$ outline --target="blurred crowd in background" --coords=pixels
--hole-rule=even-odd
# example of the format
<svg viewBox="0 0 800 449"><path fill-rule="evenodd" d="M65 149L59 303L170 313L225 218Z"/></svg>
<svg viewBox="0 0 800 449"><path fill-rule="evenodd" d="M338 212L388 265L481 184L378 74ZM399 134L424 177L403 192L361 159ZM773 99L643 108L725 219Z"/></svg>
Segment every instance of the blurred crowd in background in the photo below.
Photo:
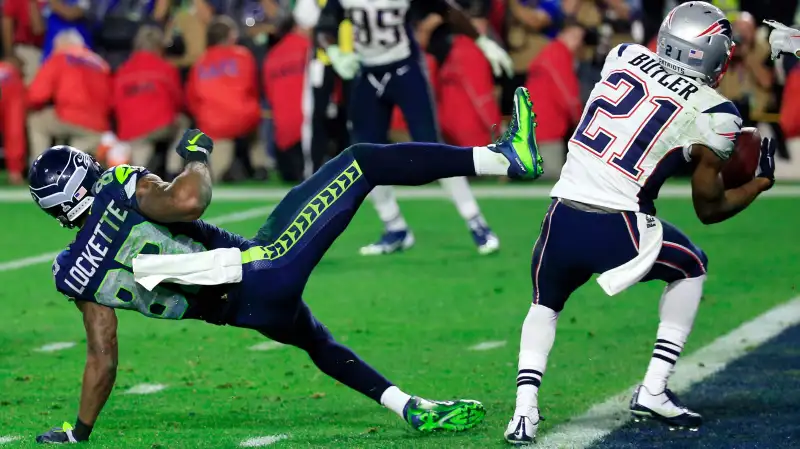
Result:
<svg viewBox="0 0 800 449"><path fill-rule="evenodd" d="M176 136L189 126L199 127L216 141L212 167L217 180L235 182L272 177L296 184L348 145L346 109L348 83L332 76L318 77L311 61L325 65L325 55L314 46L313 30L324 0L2 0L0 83L0 111L1 161L8 184L23 184L28 163L52 144L69 144L90 152L106 165L125 163L145 166L167 178L181 170L181 162L170 149ZM514 61L514 78L497 78L472 40L455 35L439 16L413 17L417 38L427 57L443 136L448 143L467 146L484 145L502 131L503 116L509 114L515 86L529 87L538 117L538 134L548 176L556 178L566 153L566 144L609 50L621 42L636 42L655 50L657 27L676 0L458 0L480 31L505 46ZM775 19L788 24L800 21L799 0L716 0L711 2L729 14L737 44L732 63L718 90L737 104L748 126L756 126L780 142L778 178L800 177L800 67L792 57L771 61L763 19ZM392 141L409 140L399 111L392 124ZM343 23L339 35L352 34L351 25Z"/></svg>

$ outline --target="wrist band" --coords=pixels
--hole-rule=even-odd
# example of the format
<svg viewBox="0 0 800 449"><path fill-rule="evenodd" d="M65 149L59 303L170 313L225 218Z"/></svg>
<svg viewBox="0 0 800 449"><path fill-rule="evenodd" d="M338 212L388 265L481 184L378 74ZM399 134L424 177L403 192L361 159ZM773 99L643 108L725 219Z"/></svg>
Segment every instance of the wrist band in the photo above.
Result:
<svg viewBox="0 0 800 449"><path fill-rule="evenodd" d="M208 162L208 154L203 151L189 151L186 157L186 161L192 161L206 163Z"/></svg>

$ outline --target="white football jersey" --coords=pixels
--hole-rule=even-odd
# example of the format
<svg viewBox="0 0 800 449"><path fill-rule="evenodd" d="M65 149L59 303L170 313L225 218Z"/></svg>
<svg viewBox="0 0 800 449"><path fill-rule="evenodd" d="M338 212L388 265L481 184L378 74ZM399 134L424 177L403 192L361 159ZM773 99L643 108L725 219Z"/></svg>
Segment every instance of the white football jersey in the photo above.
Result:
<svg viewBox="0 0 800 449"><path fill-rule="evenodd" d="M407 21L407 14L410 9L412 0L338 0L345 12L345 16L353 23L354 48L364 66L380 66L390 64L404 60L412 56L416 44L413 40L412 33Z"/></svg>
<svg viewBox="0 0 800 449"><path fill-rule="evenodd" d="M743 123L736 106L711 88L691 78L666 72L659 63L657 55L640 45L622 44L611 50L604 64L601 81L595 85L576 130L568 144L568 155L559 180L551 191L552 196L623 211L638 211L653 214L655 210L653 204L664 181L689 163L689 152L691 144L701 144L708 147L724 160L729 158Z"/></svg>

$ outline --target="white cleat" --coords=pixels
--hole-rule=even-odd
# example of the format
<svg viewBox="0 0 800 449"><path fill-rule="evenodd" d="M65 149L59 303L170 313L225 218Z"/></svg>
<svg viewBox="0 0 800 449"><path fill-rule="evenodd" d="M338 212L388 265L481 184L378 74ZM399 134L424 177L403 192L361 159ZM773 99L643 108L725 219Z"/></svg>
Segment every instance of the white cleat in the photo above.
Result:
<svg viewBox="0 0 800 449"><path fill-rule="evenodd" d="M403 230L399 231L386 231L378 242L365 246L360 249L360 254L366 256L389 254L402 251L409 249L414 245L415 241L413 233L409 230Z"/></svg>
<svg viewBox="0 0 800 449"><path fill-rule="evenodd" d="M500 248L500 243L499 239L488 226L482 216L480 215L468 221L468 225L473 239L480 255L487 255L497 252Z"/></svg>
<svg viewBox="0 0 800 449"><path fill-rule="evenodd" d="M486 255L494 253L500 250L500 242L496 235L492 233L485 236L485 241L477 246L478 253L481 255Z"/></svg>
<svg viewBox="0 0 800 449"><path fill-rule="evenodd" d="M645 386L641 385L634 390L630 405L631 414L636 422L648 419L653 419L662 422L670 427L671 430L680 429L688 429L694 431L698 429L702 424L703 420L701 415L689 409L681 404L676 395L668 389L656 394L652 394Z"/></svg>
<svg viewBox="0 0 800 449"><path fill-rule="evenodd" d="M530 445L534 444L537 431L540 420L538 408L533 408L528 414L528 416L520 415L515 415L509 423L505 431L504 438L509 443L517 446Z"/></svg>

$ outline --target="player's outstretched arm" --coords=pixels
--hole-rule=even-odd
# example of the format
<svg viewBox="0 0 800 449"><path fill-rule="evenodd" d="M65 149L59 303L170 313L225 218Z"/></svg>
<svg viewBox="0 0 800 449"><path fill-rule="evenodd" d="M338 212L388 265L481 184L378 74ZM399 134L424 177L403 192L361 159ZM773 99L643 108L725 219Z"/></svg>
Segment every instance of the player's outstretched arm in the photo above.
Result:
<svg viewBox="0 0 800 449"><path fill-rule="evenodd" d="M83 378L78 417L74 426L66 422L60 427L56 427L41 435L37 436L36 441L40 443L74 443L88 440L94 425L113 388L116 378L118 362L117 327L117 318L114 309L94 303L82 301L76 301L76 305L83 314L83 318L87 339L87 355Z"/></svg>
<svg viewBox="0 0 800 449"><path fill-rule="evenodd" d="M691 155L695 165L692 177L692 198L696 213L701 222L705 224L714 224L728 219L736 215L750 205L760 193L770 188L774 181L774 143L767 138L762 146L762 153L766 150L759 167L759 171L754 179L740 187L726 190L720 174L725 162L706 146L696 144L692 146ZM760 168L763 163L767 168Z"/></svg>
<svg viewBox="0 0 800 449"><path fill-rule="evenodd" d="M76 305L82 311L85 330L87 337L87 358L84 372L78 418L85 425L93 426L112 390L116 378L118 362L117 319L114 309L91 302L77 301Z"/></svg>
<svg viewBox="0 0 800 449"><path fill-rule="evenodd" d="M147 218L163 223L182 222L195 220L201 217L212 200L212 181L207 162L208 155L213 150L213 141L199 130L193 129L185 132L176 150L188 162L183 172L170 183L164 182L157 175L149 174L138 181L136 191L136 197L139 209Z"/></svg>

